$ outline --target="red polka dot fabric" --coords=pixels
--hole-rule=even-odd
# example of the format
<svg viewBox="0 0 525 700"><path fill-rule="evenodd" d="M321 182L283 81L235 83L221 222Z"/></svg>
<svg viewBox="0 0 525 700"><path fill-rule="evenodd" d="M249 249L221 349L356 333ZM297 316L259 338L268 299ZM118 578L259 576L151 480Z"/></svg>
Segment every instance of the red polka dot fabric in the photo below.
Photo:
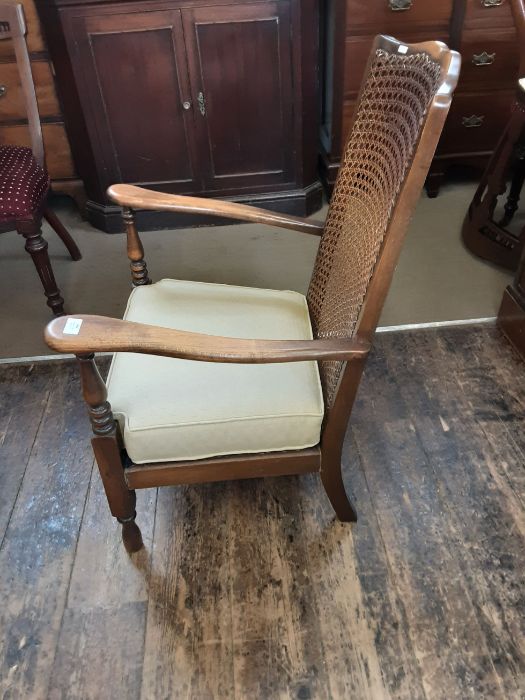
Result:
<svg viewBox="0 0 525 700"><path fill-rule="evenodd" d="M48 191L50 182L47 172L37 164L30 148L14 146L1 146L0 151L0 221L4 222L16 219L26 219L31 218L40 206Z"/></svg>

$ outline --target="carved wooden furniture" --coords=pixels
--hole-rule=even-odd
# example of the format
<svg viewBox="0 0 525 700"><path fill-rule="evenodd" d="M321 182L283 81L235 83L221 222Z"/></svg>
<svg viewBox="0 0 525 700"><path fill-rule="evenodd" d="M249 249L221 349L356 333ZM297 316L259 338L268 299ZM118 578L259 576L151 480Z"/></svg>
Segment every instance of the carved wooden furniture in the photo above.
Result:
<svg viewBox="0 0 525 700"><path fill-rule="evenodd" d="M310 213L321 207L322 188L317 176L318 92L318 0L184 0L138 0L103 2L88 0L36 0L49 40L75 155L88 194L87 215L92 224L106 231L122 230L120 211L106 196L107 187L118 180L176 193L196 194L247 202L302 215ZM196 220L159 212L137 214L142 227L195 225Z"/></svg>
<svg viewBox="0 0 525 700"><path fill-rule="evenodd" d="M524 243L524 235L509 230L508 226L512 220L517 209L525 174L525 79L521 79L518 83L512 112L494 153L489 162L469 208L463 226L463 239L467 247L478 256L513 270L517 268ZM520 75L525 75L525 7L524 0L512 0L512 8L518 33L520 54ZM498 220L494 219L499 197L506 193L509 177L511 182L504 208L504 215Z"/></svg>
<svg viewBox="0 0 525 700"><path fill-rule="evenodd" d="M525 360L525 250L522 246L521 256L515 278L512 284L506 287L498 314L497 323L499 327L520 354Z"/></svg>
<svg viewBox="0 0 525 700"><path fill-rule="evenodd" d="M56 316L63 314L63 299L57 286L47 251L48 245L41 234L41 221L44 216L67 248L73 260L80 260L81 253L70 235L46 203L50 180L44 161L44 148L35 92L25 37L26 28L22 4L0 4L0 40L10 39L14 48L20 78L21 90L25 101L31 147L0 145L0 231L14 228L26 238L25 248L32 258L43 285L48 305Z"/></svg>
<svg viewBox="0 0 525 700"><path fill-rule="evenodd" d="M520 81L512 114L495 151L484 173L465 218L462 233L465 244L473 253L496 264L515 270L518 265L525 238L523 234L519 235L507 228L515 213L525 172L522 160L525 156L525 88L524 81ZM500 195L504 195L507 189L507 183L513 165L516 170L505 206L503 217L498 220L494 217Z"/></svg>
<svg viewBox="0 0 525 700"><path fill-rule="evenodd" d="M329 191L333 186L341 158L342 149L356 103L357 92L370 45L378 32L390 33L408 42L439 38L461 53L464 63L455 98L425 185L429 196L436 196L447 168L455 164L484 167L496 145L509 117L518 73L519 53L517 49L516 35L509 0L441 0L437 2L422 0L326 0L324 36L323 109L321 120L321 176Z"/></svg>
<svg viewBox="0 0 525 700"><path fill-rule="evenodd" d="M354 511L346 496L341 475L341 455L343 438L369 348L407 228L447 114L459 72L460 56L437 41L408 46L380 35L374 42L339 175L325 224L230 203L158 193L122 183L109 188L110 199L123 206L134 289L123 321L93 316L66 317L48 324L45 337L50 347L79 356L83 390L94 432L93 445L112 513L123 525L124 542L130 552L142 546L135 520L135 488L218 480L318 472L338 517L345 522L356 519ZM148 208L257 221L322 237L307 297L294 293L167 280L151 285L132 210ZM94 364L95 351L115 351L107 389Z"/></svg>
<svg viewBox="0 0 525 700"><path fill-rule="evenodd" d="M21 0L27 25L27 42L42 128L43 139L47 154L47 167L51 180L52 190L72 197L82 210L85 205L85 195L82 182L76 174L61 107L56 91L52 63L50 62L36 9L33 0ZM0 145L19 145L30 147L31 141L26 111L25 99L14 54L14 48L11 41L5 41L0 44Z"/></svg>

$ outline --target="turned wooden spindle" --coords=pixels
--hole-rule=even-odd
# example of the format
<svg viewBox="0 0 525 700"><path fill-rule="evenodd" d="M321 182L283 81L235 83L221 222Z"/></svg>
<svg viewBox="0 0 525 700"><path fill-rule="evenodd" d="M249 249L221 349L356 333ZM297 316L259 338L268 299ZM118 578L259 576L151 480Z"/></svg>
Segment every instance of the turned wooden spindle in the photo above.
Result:
<svg viewBox="0 0 525 700"><path fill-rule="evenodd" d="M146 263L144 259L144 249L136 227L134 211L126 206L123 210L123 219L126 230L127 238L127 254L130 261L130 265L132 281L134 287L151 284L151 280L149 277Z"/></svg>
<svg viewBox="0 0 525 700"><path fill-rule="evenodd" d="M121 457L121 442L118 426L114 418L110 404L107 400L107 389L95 363L94 354L76 355L79 363L83 397L87 405L93 432L92 445L112 515L122 524L122 537L128 553L137 552L143 545L140 529L135 522L136 513L135 509L136 495L127 487Z"/></svg>

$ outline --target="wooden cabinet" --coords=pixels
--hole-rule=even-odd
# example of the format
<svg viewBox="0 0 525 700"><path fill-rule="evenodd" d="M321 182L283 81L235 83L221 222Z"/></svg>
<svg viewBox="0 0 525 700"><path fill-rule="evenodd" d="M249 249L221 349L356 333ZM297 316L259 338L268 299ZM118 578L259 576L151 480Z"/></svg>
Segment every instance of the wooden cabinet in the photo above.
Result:
<svg viewBox="0 0 525 700"><path fill-rule="evenodd" d="M323 8L324 36L323 104L321 130L321 175L329 189L333 186L366 61L374 35L378 33L392 34L409 44L437 38L461 52L463 60L461 76L451 109L427 181L427 190L430 196L436 195L447 168L453 164L485 166L507 122L518 78L519 49L509 0L441 0L435 3L424 0L371 0L366 3L355 0L325 0Z"/></svg>
<svg viewBox="0 0 525 700"><path fill-rule="evenodd" d="M41 4L41 14L54 39L50 41L65 68L57 72L62 92L69 94L68 123L83 122L87 139L77 157L89 192L88 215L93 224L108 231L121 229L119 213L106 199L105 188L116 182L140 184L165 191L225 197L302 214L313 212L321 203L321 187L316 175L318 115L318 3L313 0L265 0L250 2L189 0L185 2L109 2L49 0ZM144 215L142 225L154 227L187 223L181 216Z"/></svg>
<svg viewBox="0 0 525 700"><path fill-rule="evenodd" d="M42 127L47 166L51 177L53 190L73 196L82 209L85 204L85 196L82 183L76 174L62 113L55 86L54 78L39 20L33 0L18 0L23 3L27 26L27 41ZM25 103L22 92L18 69L11 40L0 41L0 144L30 146L30 142Z"/></svg>

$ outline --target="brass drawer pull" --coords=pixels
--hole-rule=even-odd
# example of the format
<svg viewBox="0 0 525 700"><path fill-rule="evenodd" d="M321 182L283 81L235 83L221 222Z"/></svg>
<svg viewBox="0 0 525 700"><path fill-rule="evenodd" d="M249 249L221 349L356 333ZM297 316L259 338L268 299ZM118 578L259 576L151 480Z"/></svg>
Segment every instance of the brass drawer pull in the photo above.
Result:
<svg viewBox="0 0 525 700"><path fill-rule="evenodd" d="M7 91L7 86L5 85L0 85L0 97L2 97L6 95Z"/></svg>
<svg viewBox="0 0 525 700"><path fill-rule="evenodd" d="M472 128L479 127L483 124L485 116L483 115L472 115L468 117L462 117L462 125L467 128Z"/></svg>
<svg viewBox="0 0 525 700"><path fill-rule="evenodd" d="M392 11L402 11L411 9L414 0L389 0L389 6Z"/></svg>
<svg viewBox="0 0 525 700"><path fill-rule="evenodd" d="M503 0L481 0L482 7L483 6L488 8L491 7L499 6L503 4Z"/></svg>
<svg viewBox="0 0 525 700"><path fill-rule="evenodd" d="M496 57L496 53L489 54L485 51L481 52L483 53L477 54L472 55L472 63L476 66L483 66L490 65L494 63Z"/></svg>

